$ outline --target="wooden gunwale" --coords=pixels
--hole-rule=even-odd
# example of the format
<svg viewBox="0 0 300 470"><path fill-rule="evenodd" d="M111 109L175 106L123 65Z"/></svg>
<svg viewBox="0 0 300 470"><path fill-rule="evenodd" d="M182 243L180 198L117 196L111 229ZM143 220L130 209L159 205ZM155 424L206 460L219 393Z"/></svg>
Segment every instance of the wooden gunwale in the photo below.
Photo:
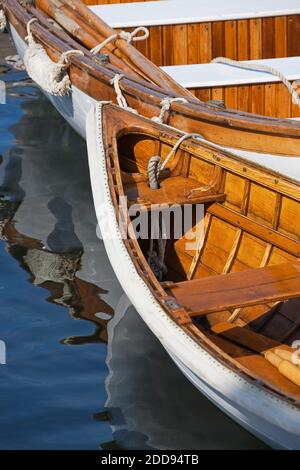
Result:
<svg viewBox="0 0 300 470"><path fill-rule="evenodd" d="M87 28L95 31L90 31L96 42L92 47L102 41L106 37L110 36L116 32L107 25L99 18L95 15L81 2L65 0L37 0L37 6L50 15L53 19L57 20L62 17L64 13L66 18L70 15L71 19L80 22L79 27L74 32L75 36L83 34L83 39L85 30L83 26L87 25ZM174 81L165 73L161 69L154 67L152 63L135 48L130 45L123 39L117 39L114 45L109 43L107 49L127 63L133 65L143 76L147 76L150 81L160 86L166 86L172 91L188 98L192 101L199 101L190 92L182 87ZM80 18L82 12L86 14Z"/></svg>
<svg viewBox="0 0 300 470"><path fill-rule="evenodd" d="M199 104L187 103L189 104L174 103L169 120L171 126L181 128L187 131L200 131L206 138L214 140L221 144L251 149L260 152L265 152L294 155L299 155L300 123L293 121L274 119L246 113L238 113L234 111L222 111L216 110L200 102ZM80 71L85 72L97 80L101 80L106 87L112 87L107 83L114 75L109 68L99 64L89 58L89 53L84 57L71 56L70 74L74 85L90 96L99 99L111 99L114 93L112 89L108 97L106 89L105 96L96 84L86 80L81 80ZM159 87L149 84L145 85L142 80L135 81L124 78L121 83L121 88L128 99L130 106L134 107L148 117L159 114L161 100L167 96L175 96L171 93L162 91ZM37 38L45 47L51 57L56 59L58 54L67 50L66 44L55 36L55 27L50 33L38 24L32 24L32 30ZM32 16L25 11L15 0L6 0L5 7L8 18L21 36L25 37L25 25Z"/></svg>
<svg viewBox="0 0 300 470"><path fill-rule="evenodd" d="M170 298L166 291L155 277L147 262L136 238L131 234L130 239L125 241L126 248L129 252L138 272L162 308L169 316L174 321L194 340L210 354L226 366L239 375L262 389L266 389L275 396L279 396L287 402L300 407L300 400L298 396L291 393L287 394L283 393L282 390L273 383L269 383L268 380L258 384L257 380L261 378L223 350L216 344L202 331L193 324L185 320L187 312L183 307L179 307L179 311L175 312L170 309L165 302ZM104 145L107 150L106 155L107 175L108 175L111 194L114 202L115 209L117 214L119 210L118 199L124 192L123 183L121 178L117 143L118 137L135 133L139 133L147 137L151 136L156 139L161 139L162 133L158 124L148 122L144 119L133 116L130 122L120 115L122 112L115 107L105 106L103 110L103 135ZM169 143L171 146L178 135L175 130L169 130L170 138L164 137L164 142ZM295 190L299 191L299 184L290 179L286 178L287 182ZM257 165L258 172L262 174L266 172L272 174L273 172L261 168ZM240 161L239 158L228 154L228 159ZM201 143L200 145L205 149L209 146ZM181 148L186 151L187 147L183 144ZM134 121L139 118L139 125ZM219 153L223 155L227 152L220 151ZM212 154L216 151L210 150ZM232 171L231 166L228 170ZM249 164L252 168L254 165Z"/></svg>

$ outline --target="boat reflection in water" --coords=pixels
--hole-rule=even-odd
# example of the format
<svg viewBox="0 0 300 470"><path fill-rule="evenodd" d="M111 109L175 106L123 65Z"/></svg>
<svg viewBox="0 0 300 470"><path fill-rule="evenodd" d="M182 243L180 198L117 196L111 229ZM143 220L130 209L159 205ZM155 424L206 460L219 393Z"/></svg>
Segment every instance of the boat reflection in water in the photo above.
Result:
<svg viewBox="0 0 300 470"><path fill-rule="evenodd" d="M47 290L47 301L60 305L75 319L86 320L94 325L92 334L61 337L61 343L68 347L98 343L107 347L106 366L99 353L99 369L106 374L105 386L107 395L106 407L103 409L99 398L99 409L94 410L92 423L107 421L111 425L112 441L104 443L99 431L100 448L150 449L262 448L262 444L224 415L193 388L170 361L162 347L130 305L112 271L103 246L96 235L96 223L90 187L85 144L65 123L46 100L38 94L38 98L27 98L22 105L22 116L18 124L11 129L15 136L16 145L4 153L0 173L0 192L1 196L0 215L1 239L5 241L7 250L27 273L32 284ZM100 371L96 369L89 372L92 378ZM60 411L63 415L64 403L62 398ZM30 434L30 423L26 431ZM83 401L89 399L82 396Z"/></svg>

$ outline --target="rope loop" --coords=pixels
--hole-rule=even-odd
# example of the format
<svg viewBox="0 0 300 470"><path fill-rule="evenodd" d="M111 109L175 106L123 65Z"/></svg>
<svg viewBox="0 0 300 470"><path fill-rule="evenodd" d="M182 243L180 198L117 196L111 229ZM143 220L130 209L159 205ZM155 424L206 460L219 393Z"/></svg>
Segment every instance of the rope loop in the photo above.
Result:
<svg viewBox="0 0 300 470"><path fill-rule="evenodd" d="M170 112L171 104L175 102L184 103L188 103L188 101L184 98L179 97L175 97L171 98L172 97L168 97L163 99L160 103L162 107L159 116L155 116L151 119L155 122L162 124L164 123L165 117L166 112Z"/></svg>
<svg viewBox="0 0 300 470"><path fill-rule="evenodd" d="M129 44L134 41L139 41L147 39L149 36L149 30L146 28L142 26L138 27L133 31L131 32L122 31L118 33L115 33L110 36L90 50L91 54L96 54L100 52L106 45L115 40L120 39L127 40L125 41ZM141 31L143 31L144 35L137 36L137 34Z"/></svg>
<svg viewBox="0 0 300 470"><path fill-rule="evenodd" d="M84 55L84 52L80 50L72 49L73 50L69 50L62 53L57 63L56 64L62 68L68 66L68 57L75 54L80 55ZM27 36L25 38L29 45L35 44L31 29L31 25L39 19L35 18L31 18L27 23L26 28L27 32Z"/></svg>
<svg viewBox="0 0 300 470"><path fill-rule="evenodd" d="M62 67L65 67L69 65L69 56L74 55L84 55L84 52L80 50L72 49L62 53L58 62Z"/></svg>
<svg viewBox="0 0 300 470"><path fill-rule="evenodd" d="M124 78L124 74L117 74L110 80L110 84L113 85L116 93L116 97L118 105L122 108L135 114L139 114L138 113L135 109L128 106L126 99L124 96L120 87L120 80Z"/></svg>
<svg viewBox="0 0 300 470"><path fill-rule="evenodd" d="M151 157L148 162L148 174L149 186L153 189L159 189L159 184L158 179L160 174L169 162L172 157L183 142L188 139L193 138L204 138L199 134L193 133L185 134L179 138L169 153L164 161L162 163L161 157L157 156Z"/></svg>
<svg viewBox="0 0 300 470"><path fill-rule="evenodd" d="M31 18L27 23L26 28L27 32L27 36L25 38L29 45L33 43L34 41L34 39L31 30L31 24L39 20L36 18Z"/></svg>
<svg viewBox="0 0 300 470"><path fill-rule="evenodd" d="M271 74L279 78L281 82L285 85L289 92L292 98L294 103L300 107L300 98L296 88L295 83L291 84L284 74L279 70L271 66L260 64L241 62L230 59L223 57L217 57L210 62L213 63L219 63L248 70L264 72Z"/></svg>

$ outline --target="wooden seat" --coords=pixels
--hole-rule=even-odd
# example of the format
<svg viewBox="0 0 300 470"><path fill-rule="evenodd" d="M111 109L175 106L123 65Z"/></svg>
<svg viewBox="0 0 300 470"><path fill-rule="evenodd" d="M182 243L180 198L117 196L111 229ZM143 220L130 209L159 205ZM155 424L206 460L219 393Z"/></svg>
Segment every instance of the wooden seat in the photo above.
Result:
<svg viewBox="0 0 300 470"><path fill-rule="evenodd" d="M191 316L198 316L214 312L264 304L270 302L283 301L291 298L300 297L300 263L296 262L294 263L287 263L255 269L251 269L240 272L232 273L177 283L169 286L169 293L174 296L179 304L187 308Z"/></svg>
<svg viewBox="0 0 300 470"><path fill-rule="evenodd" d="M129 205L135 204L139 204L148 208L153 205L168 204L168 205L177 204L181 205L186 204L205 203L215 201L222 201L226 198L224 193L218 193L214 188L210 188L206 186L201 187L198 181L180 176L175 176L161 180L159 189L154 190L150 188L147 181L142 181L124 184L124 191L128 199Z"/></svg>

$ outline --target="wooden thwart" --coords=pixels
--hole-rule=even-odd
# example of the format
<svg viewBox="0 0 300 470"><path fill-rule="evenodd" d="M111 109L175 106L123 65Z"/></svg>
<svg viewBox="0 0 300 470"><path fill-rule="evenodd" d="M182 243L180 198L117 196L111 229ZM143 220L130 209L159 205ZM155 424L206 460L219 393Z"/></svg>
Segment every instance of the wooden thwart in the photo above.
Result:
<svg viewBox="0 0 300 470"><path fill-rule="evenodd" d="M291 298L300 297L300 263L297 262L293 263L287 263L239 272L182 282L176 284L168 290L175 297L178 303L184 306L188 309L191 316L197 316L218 311L228 310L241 307L251 306L273 302L287 300Z"/></svg>
<svg viewBox="0 0 300 470"><path fill-rule="evenodd" d="M160 181L160 188L156 190L151 189L149 186L148 180L124 185L124 190L130 204L135 204L139 203L147 207L159 204L170 205L177 204L181 205L186 204L198 204L210 202L221 201L225 200L225 194L217 191L217 189L204 187L204 188L199 187L199 182L190 178L186 178L182 176L173 176Z"/></svg>

